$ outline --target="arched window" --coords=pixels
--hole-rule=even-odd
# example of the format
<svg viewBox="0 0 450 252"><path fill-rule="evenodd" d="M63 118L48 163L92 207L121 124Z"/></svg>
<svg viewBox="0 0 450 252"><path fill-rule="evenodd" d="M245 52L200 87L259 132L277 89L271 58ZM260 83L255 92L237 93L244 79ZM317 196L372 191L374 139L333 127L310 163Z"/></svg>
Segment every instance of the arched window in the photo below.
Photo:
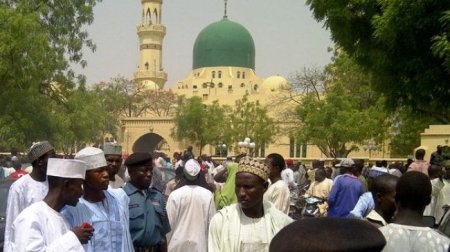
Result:
<svg viewBox="0 0 450 252"><path fill-rule="evenodd" d="M147 61L145 64L145 70L149 70L149 65Z"/></svg>
<svg viewBox="0 0 450 252"><path fill-rule="evenodd" d="M151 14L150 9L147 9L146 16L145 24L146 23L147 24L151 24Z"/></svg>
<svg viewBox="0 0 450 252"><path fill-rule="evenodd" d="M197 85L193 85L193 89L197 89Z"/></svg>
<svg viewBox="0 0 450 252"><path fill-rule="evenodd" d="M221 82L219 82L218 85L219 88L222 88L223 87L223 83Z"/></svg>
<svg viewBox="0 0 450 252"><path fill-rule="evenodd" d="M258 86L256 83L253 87L254 92L255 91L258 91Z"/></svg>
<svg viewBox="0 0 450 252"><path fill-rule="evenodd" d="M245 85L246 84L242 83L240 85L241 88L245 87Z"/></svg>
<svg viewBox="0 0 450 252"><path fill-rule="evenodd" d="M240 71L237 71L237 77L239 80L240 76Z"/></svg>
<svg viewBox="0 0 450 252"><path fill-rule="evenodd" d="M212 71L212 78L215 78L215 71Z"/></svg>
<svg viewBox="0 0 450 252"><path fill-rule="evenodd" d="M202 84L203 88L207 88L208 87L208 83L204 83Z"/></svg>
<svg viewBox="0 0 450 252"><path fill-rule="evenodd" d="M245 79L245 72L242 72L242 78Z"/></svg>
<svg viewBox="0 0 450 252"><path fill-rule="evenodd" d="M221 78L222 76L222 71L218 71L218 78Z"/></svg>
<svg viewBox="0 0 450 252"><path fill-rule="evenodd" d="M153 23L155 24L159 24L158 19L158 14L156 9L155 7L153 14L154 14L153 17L154 18L153 21L154 19Z"/></svg>

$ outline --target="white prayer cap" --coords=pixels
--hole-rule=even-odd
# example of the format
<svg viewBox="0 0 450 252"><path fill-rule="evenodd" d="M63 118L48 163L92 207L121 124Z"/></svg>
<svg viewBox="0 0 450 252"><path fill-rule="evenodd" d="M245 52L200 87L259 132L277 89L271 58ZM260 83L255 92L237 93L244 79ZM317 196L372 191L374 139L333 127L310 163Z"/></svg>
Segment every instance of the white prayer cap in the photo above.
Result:
<svg viewBox="0 0 450 252"><path fill-rule="evenodd" d="M199 164L196 160L192 159L191 159L187 161L184 166L184 172L185 176L188 180L192 181L196 180L198 175L200 172L201 168Z"/></svg>
<svg viewBox="0 0 450 252"><path fill-rule="evenodd" d="M81 160L86 162L88 166L87 170L91 170L107 166L107 162L105 158L104 152L101 149L93 147L86 147L78 152L75 156L75 159Z"/></svg>
<svg viewBox="0 0 450 252"><path fill-rule="evenodd" d="M48 158L47 173L48 176L53 176L57 177L66 178L85 179L85 174L88 167L86 162L80 160L70 159Z"/></svg>

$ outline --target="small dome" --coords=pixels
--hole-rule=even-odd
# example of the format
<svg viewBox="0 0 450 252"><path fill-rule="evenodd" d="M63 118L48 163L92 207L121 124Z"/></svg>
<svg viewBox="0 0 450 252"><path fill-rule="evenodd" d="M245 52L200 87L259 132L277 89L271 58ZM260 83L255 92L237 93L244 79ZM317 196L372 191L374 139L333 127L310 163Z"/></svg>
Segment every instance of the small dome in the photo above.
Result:
<svg viewBox="0 0 450 252"><path fill-rule="evenodd" d="M159 88L159 86L154 82L150 80L146 80L142 81L142 83L145 89L150 90L160 89Z"/></svg>
<svg viewBox="0 0 450 252"><path fill-rule="evenodd" d="M278 90L284 88L288 87L288 83L286 79L280 76L271 76L263 81L262 86L264 89L272 91Z"/></svg>
<svg viewBox="0 0 450 252"><path fill-rule="evenodd" d="M209 25L200 32L195 42L193 50L193 69L196 69L206 67L229 66L250 68L255 70L255 48L253 38L246 28L238 23L231 21L224 17L222 20Z"/></svg>

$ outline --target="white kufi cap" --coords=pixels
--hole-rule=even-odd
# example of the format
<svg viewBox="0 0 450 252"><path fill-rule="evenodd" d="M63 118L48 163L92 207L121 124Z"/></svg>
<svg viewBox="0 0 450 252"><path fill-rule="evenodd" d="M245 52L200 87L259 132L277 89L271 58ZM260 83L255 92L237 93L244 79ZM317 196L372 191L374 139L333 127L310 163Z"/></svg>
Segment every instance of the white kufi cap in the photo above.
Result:
<svg viewBox="0 0 450 252"><path fill-rule="evenodd" d="M85 161L70 159L48 158L47 175L50 176L65 178L84 179L86 171L88 167Z"/></svg>
<svg viewBox="0 0 450 252"><path fill-rule="evenodd" d="M75 159L81 160L86 162L88 166L87 170L91 170L107 166L107 162L105 158L104 152L101 149L93 147L86 147L78 152L75 156Z"/></svg>
<svg viewBox="0 0 450 252"><path fill-rule="evenodd" d="M191 159L187 161L184 166L184 172L185 176L188 180L192 181L196 180L199 173L200 173L201 167L197 161L193 159Z"/></svg>

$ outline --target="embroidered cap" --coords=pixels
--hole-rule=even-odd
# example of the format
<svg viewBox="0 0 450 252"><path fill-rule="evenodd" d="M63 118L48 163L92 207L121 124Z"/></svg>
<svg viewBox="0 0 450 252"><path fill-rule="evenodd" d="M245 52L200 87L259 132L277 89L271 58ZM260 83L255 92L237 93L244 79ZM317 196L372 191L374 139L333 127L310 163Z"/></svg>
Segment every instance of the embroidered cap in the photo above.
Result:
<svg viewBox="0 0 450 252"><path fill-rule="evenodd" d="M87 171L88 170L91 170L107 166L107 164L104 153L101 149L93 147L86 147L78 152L75 156L75 159L80 160L81 160L87 163L88 167Z"/></svg>
<svg viewBox="0 0 450 252"><path fill-rule="evenodd" d="M27 155L29 162L31 163L38 159L38 158L42 156L48 152L55 149L53 147L48 141L41 141L39 142L34 142L30 148Z"/></svg>
<svg viewBox="0 0 450 252"><path fill-rule="evenodd" d="M122 148L121 146L114 143L108 142L104 144L103 149L105 155L122 155Z"/></svg>
<svg viewBox="0 0 450 252"><path fill-rule="evenodd" d="M85 174L88 167L87 163L81 160L71 159L48 158L47 176L53 176L57 177L66 178L85 179Z"/></svg>
<svg viewBox="0 0 450 252"><path fill-rule="evenodd" d="M269 178L270 169L263 163L255 159L251 158L247 156L241 159L238 166L237 173L245 172L253 174L259 177L265 181Z"/></svg>

